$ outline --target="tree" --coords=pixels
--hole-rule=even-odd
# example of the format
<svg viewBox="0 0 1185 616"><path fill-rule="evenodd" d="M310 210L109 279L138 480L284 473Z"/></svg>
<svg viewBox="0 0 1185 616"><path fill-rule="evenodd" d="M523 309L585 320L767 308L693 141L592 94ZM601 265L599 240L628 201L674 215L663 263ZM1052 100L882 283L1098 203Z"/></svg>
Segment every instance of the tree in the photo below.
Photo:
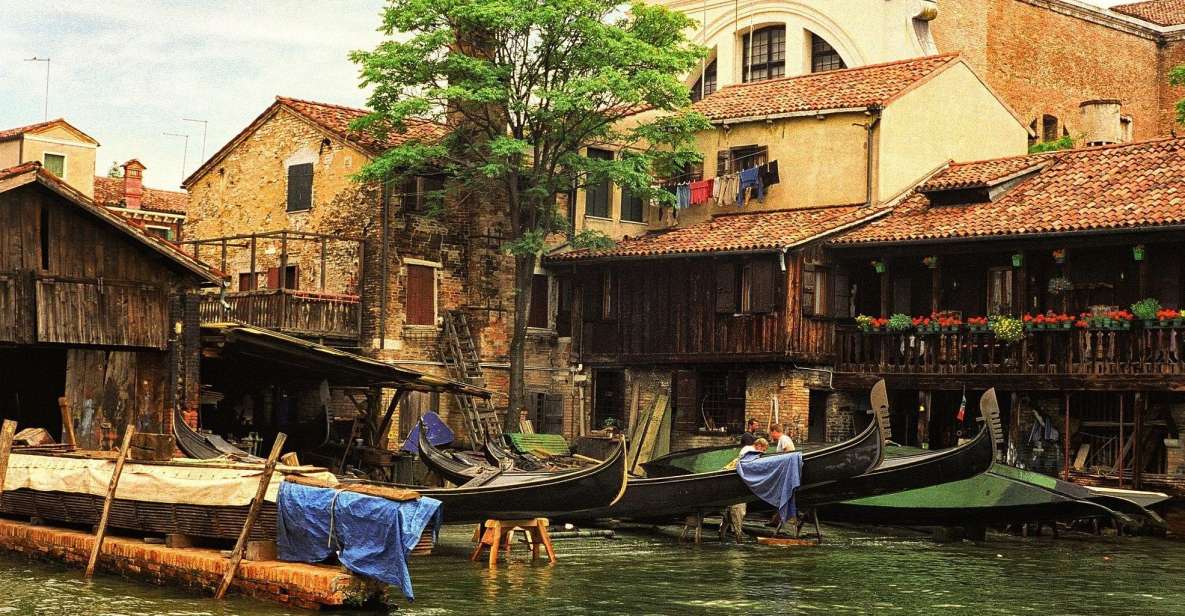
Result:
<svg viewBox="0 0 1185 616"><path fill-rule="evenodd" d="M117 161L113 161L111 166L107 172L106 176L109 178L123 178L123 171Z"/></svg>
<svg viewBox="0 0 1185 616"><path fill-rule="evenodd" d="M1179 87L1185 85L1185 64L1178 64L1169 71L1168 78L1171 85ZM1176 102L1175 106L1176 116L1177 123L1185 124L1185 98Z"/></svg>
<svg viewBox="0 0 1185 616"><path fill-rule="evenodd" d="M441 170L462 190L485 195L497 194L513 238L503 247L514 258L515 300L511 342L508 429L517 430L519 411L525 407L524 358L532 275L550 237L569 229L557 207L557 196L578 186L609 180L648 200L670 203L674 196L655 187L655 177L667 176L700 158L693 146L694 133L708 127L705 117L688 111L689 91L681 79L703 59L703 49L689 42L684 34L694 23L683 14L638 2L627 5L615 0L391 0L384 12L381 30L389 37L372 51L356 51L350 56L361 68L362 87L373 86L369 104L373 112L354 126L381 136L404 129L407 118L427 118L449 123L451 130L441 142L412 141L384 153L359 172L360 181L386 181L401 175ZM583 232L569 238L576 246L604 245L606 237ZM586 157L590 145L620 150L613 160Z"/></svg>

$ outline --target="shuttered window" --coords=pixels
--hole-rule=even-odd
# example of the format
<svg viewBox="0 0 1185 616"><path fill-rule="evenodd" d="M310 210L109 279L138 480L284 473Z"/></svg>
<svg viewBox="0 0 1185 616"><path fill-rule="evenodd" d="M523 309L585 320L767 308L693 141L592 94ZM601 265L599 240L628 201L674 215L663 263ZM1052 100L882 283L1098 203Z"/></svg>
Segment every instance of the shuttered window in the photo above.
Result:
<svg viewBox="0 0 1185 616"><path fill-rule="evenodd" d="M556 280L557 291L556 295L557 299L556 320L555 327L558 335L562 337L570 336L572 332L573 304L574 300L574 291L571 278L565 277L557 277Z"/></svg>
<svg viewBox="0 0 1185 616"><path fill-rule="evenodd" d="M803 269L802 282L802 313L807 316L826 316L825 302L826 292L825 286L826 270L812 265L805 265Z"/></svg>
<svg viewBox="0 0 1185 616"><path fill-rule="evenodd" d="M288 166L287 201L287 212L307 211L312 208L313 163L305 163Z"/></svg>
<svg viewBox="0 0 1185 616"><path fill-rule="evenodd" d="M731 263L722 263L716 265L715 279L716 291L716 313L737 313L739 308L738 295L737 272L736 264Z"/></svg>
<svg viewBox="0 0 1185 616"><path fill-rule="evenodd" d="M748 306L746 312L761 314L773 312L776 306L774 268L772 261L762 259L748 264L746 268L748 275Z"/></svg>
<svg viewBox="0 0 1185 616"><path fill-rule="evenodd" d="M988 272L987 315L1007 315L1014 313L1013 292L1013 269L1008 267L991 268Z"/></svg>
<svg viewBox="0 0 1185 616"><path fill-rule="evenodd" d="M645 222L645 203L642 198L626 188L622 188L621 220L632 222Z"/></svg>
<svg viewBox="0 0 1185 616"><path fill-rule="evenodd" d="M436 296L435 269L429 266L408 264L407 268L406 293L406 325L424 325L435 326L435 308Z"/></svg>
<svg viewBox="0 0 1185 616"><path fill-rule="evenodd" d="M297 265L288 265L286 271L283 282L283 288L290 289L299 289L299 270ZM272 267L267 269L267 282L268 288L275 289L281 288L280 267Z"/></svg>
<svg viewBox="0 0 1185 616"><path fill-rule="evenodd" d="M534 275L528 317L528 326L534 328L549 328L549 293L550 289L549 280L546 275Z"/></svg>
<svg viewBox="0 0 1185 616"><path fill-rule="evenodd" d="M850 279L847 275L836 272L833 277L833 282L831 311L831 315L836 318L849 318L852 316L851 309L851 302L852 296Z"/></svg>
<svg viewBox="0 0 1185 616"><path fill-rule="evenodd" d="M610 218L611 191L612 185L607 178L598 182L588 184L585 188L585 215L606 218ZM589 148L586 155L591 159L613 160L614 156L613 151Z"/></svg>
<svg viewBox="0 0 1185 616"><path fill-rule="evenodd" d="M65 155L46 153L43 156L43 164L45 169L59 178L65 179Z"/></svg>

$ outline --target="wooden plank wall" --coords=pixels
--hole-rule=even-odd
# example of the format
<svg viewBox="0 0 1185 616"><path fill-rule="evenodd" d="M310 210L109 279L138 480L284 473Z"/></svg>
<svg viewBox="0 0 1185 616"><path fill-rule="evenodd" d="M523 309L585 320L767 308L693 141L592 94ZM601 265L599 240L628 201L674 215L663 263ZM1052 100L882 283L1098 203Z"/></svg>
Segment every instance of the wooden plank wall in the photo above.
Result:
<svg viewBox="0 0 1185 616"><path fill-rule="evenodd" d="M67 351L66 391L80 447L86 449L111 449L129 421L135 421L137 432L167 433L171 425L168 396L168 353L145 351L112 351L85 349L71 349Z"/></svg>

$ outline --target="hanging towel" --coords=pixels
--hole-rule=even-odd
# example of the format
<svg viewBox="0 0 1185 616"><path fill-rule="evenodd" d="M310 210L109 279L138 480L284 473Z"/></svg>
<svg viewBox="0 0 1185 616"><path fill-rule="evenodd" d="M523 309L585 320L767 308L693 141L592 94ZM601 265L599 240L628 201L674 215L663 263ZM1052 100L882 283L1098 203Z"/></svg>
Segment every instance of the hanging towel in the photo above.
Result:
<svg viewBox="0 0 1185 616"><path fill-rule="evenodd" d="M398 502L373 496L281 482L277 502L277 553L282 561L320 563L336 552L341 563L349 570L399 587L408 599L414 598L410 576L407 566L407 557L430 524L435 534L441 523L440 501L425 497L412 501Z"/></svg>
<svg viewBox="0 0 1185 616"><path fill-rule="evenodd" d="M738 473L744 482L754 494L778 510L782 520L791 520L797 515L794 500L795 492L801 482L802 452L762 456L754 451L742 456L737 468Z"/></svg>
<svg viewBox="0 0 1185 616"><path fill-rule="evenodd" d="M690 197L689 204L693 206L705 203L711 195L712 187L714 183L712 179L693 182L690 185Z"/></svg>
<svg viewBox="0 0 1185 616"><path fill-rule="evenodd" d="M764 187L761 182L761 177L757 167L753 167L742 171L739 177L739 189L737 193L737 206L744 206L746 199L746 192L752 188L754 197L760 200L764 200Z"/></svg>
<svg viewBox="0 0 1185 616"><path fill-rule="evenodd" d="M763 186L767 188L774 185L778 184L780 181L778 162L775 160L759 166L761 179Z"/></svg>
<svg viewBox="0 0 1185 616"><path fill-rule="evenodd" d="M716 182L719 187L717 191L718 196L717 201L719 205L723 206L730 202L735 201L738 188L737 176L735 173L717 177Z"/></svg>
<svg viewBox="0 0 1185 616"><path fill-rule="evenodd" d="M690 184L684 183L678 185L676 188L676 207L679 209L687 208L690 204Z"/></svg>

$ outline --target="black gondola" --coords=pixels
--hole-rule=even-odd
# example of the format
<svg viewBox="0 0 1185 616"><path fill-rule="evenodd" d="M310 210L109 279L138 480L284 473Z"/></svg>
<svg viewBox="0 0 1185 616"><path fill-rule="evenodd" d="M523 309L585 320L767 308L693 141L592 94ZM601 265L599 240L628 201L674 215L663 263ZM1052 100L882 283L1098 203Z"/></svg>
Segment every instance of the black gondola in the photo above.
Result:
<svg viewBox="0 0 1185 616"><path fill-rule="evenodd" d="M174 414L173 430L178 448L189 457L197 459L212 459L227 456L240 461L251 462L262 462L262 459L255 456L232 445L219 436L210 434L203 434L195 431L186 424L178 409Z"/></svg>

